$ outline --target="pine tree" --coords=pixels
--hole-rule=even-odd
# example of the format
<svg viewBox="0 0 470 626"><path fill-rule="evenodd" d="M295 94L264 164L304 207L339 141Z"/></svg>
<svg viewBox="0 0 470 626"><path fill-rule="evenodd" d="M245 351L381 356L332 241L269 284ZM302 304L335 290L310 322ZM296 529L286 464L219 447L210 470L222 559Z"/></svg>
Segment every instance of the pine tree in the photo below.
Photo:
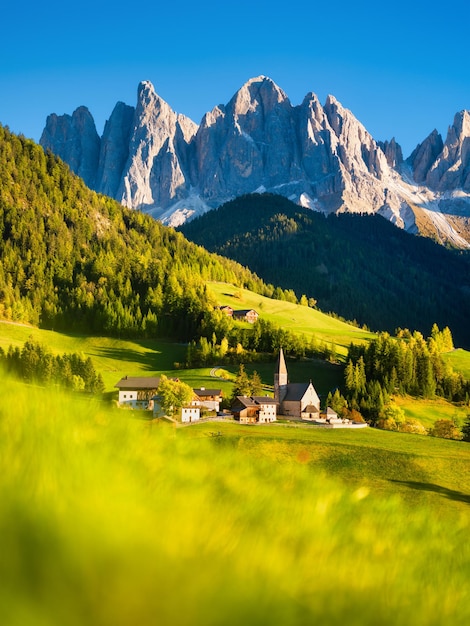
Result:
<svg viewBox="0 0 470 626"><path fill-rule="evenodd" d="M461 430L463 437L463 441L470 442L470 414L468 414L465 420Z"/></svg>
<svg viewBox="0 0 470 626"><path fill-rule="evenodd" d="M250 396L252 393L252 384L245 370L244 364L240 363L238 373L235 381L232 393L232 398L234 399L238 396Z"/></svg>
<svg viewBox="0 0 470 626"><path fill-rule="evenodd" d="M258 396L262 395L263 389L262 381L257 371L254 371L251 378L251 394L249 395Z"/></svg>

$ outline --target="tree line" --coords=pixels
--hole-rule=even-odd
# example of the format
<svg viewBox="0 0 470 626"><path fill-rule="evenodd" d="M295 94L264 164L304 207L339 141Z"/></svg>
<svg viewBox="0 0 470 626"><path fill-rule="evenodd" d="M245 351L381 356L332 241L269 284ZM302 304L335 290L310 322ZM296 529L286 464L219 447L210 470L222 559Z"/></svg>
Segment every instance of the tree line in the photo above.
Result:
<svg viewBox="0 0 470 626"><path fill-rule="evenodd" d="M6 352L0 347L0 364L6 372L10 373L24 381L44 385L55 384L63 388L91 393L102 393L104 389L104 384L100 373L97 373L90 357L85 357L77 353L54 355L42 344L30 338L24 344L22 348L10 346Z"/></svg>
<svg viewBox="0 0 470 626"><path fill-rule="evenodd" d="M345 370L345 395L340 398L351 408L357 411L373 425L394 430L405 430L409 432L421 432L425 431L416 420L411 420L407 426L403 411L390 400L395 395L408 395L424 398L442 397L449 401L470 406L470 382L459 373L454 371L451 365L443 359L442 354L453 349L453 340L450 328L446 327L441 331L435 323L430 336L426 340L420 332L399 329L395 338L384 332L366 345L350 345ZM447 424L448 420L440 420L441 424L436 424L430 433L441 437L446 430L453 433L452 438L460 438L460 431L457 424Z"/></svg>
<svg viewBox="0 0 470 626"><path fill-rule="evenodd" d="M271 357L279 352L281 347L291 356L297 358L319 358L332 361L336 361L336 348L334 344L328 344L314 336L310 338L283 328L277 324L261 317L249 328L244 328L220 310L213 310L204 319L201 325L202 334L198 340L192 340L188 345L185 366L191 367L232 363L251 362L259 360L265 360L267 355Z"/></svg>

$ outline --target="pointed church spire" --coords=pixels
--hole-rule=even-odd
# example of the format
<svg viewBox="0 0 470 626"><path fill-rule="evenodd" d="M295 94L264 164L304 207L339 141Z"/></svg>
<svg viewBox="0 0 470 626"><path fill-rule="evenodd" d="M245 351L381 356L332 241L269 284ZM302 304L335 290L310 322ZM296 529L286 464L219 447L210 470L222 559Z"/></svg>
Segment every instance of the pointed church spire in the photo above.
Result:
<svg viewBox="0 0 470 626"><path fill-rule="evenodd" d="M274 376L274 398L278 404L282 403L287 391L288 377L287 369L283 352L282 348L280 348L278 359L277 367Z"/></svg>
<svg viewBox="0 0 470 626"><path fill-rule="evenodd" d="M278 359L277 369L277 373L279 376L283 375L287 376L287 369L284 356L283 350L284 349L280 348Z"/></svg>

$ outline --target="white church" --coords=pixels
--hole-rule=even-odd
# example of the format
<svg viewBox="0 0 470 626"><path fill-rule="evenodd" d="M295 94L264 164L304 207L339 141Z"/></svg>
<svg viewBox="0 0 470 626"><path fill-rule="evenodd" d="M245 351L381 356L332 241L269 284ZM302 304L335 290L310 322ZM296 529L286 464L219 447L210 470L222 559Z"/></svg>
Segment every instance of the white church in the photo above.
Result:
<svg viewBox="0 0 470 626"><path fill-rule="evenodd" d="M288 378L288 374L282 347L279 354L277 367L274 376L274 397L276 401L278 414L286 417L307 420L320 420L320 399L311 381L308 383L289 383Z"/></svg>
<svg viewBox="0 0 470 626"><path fill-rule="evenodd" d="M276 402L278 416L294 420L307 420L319 425L329 428L364 428L369 426L365 423L352 421L348 419L341 418L331 407L327 407L325 411L320 411L320 399L311 381L307 383L289 383L287 369L283 352L281 347L274 377L274 398Z"/></svg>

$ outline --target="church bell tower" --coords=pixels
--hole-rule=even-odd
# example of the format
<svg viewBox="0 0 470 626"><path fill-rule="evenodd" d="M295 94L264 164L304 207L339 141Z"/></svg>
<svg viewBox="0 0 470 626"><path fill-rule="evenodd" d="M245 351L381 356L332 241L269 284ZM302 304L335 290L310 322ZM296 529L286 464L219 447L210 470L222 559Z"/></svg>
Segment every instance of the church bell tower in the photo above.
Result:
<svg viewBox="0 0 470 626"><path fill-rule="evenodd" d="M281 404L285 397L287 392L288 379L288 375L284 355L281 347L279 354L277 366L274 376L274 398L278 406Z"/></svg>

